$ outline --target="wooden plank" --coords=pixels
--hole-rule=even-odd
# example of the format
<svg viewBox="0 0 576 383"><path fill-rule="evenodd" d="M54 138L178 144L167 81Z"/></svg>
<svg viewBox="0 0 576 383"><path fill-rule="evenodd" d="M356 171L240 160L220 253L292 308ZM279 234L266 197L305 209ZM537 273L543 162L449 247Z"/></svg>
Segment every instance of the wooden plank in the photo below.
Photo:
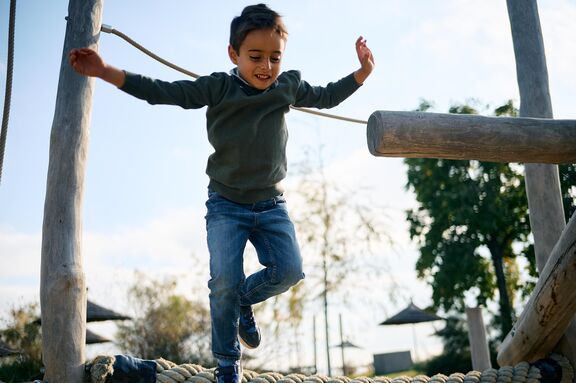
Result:
<svg viewBox="0 0 576 383"><path fill-rule="evenodd" d="M468 336L470 345L473 369L477 371L483 371L492 367L491 364L487 338L482 315L482 309L478 307L473 308L467 307L466 310L468 330Z"/></svg>
<svg viewBox="0 0 576 383"><path fill-rule="evenodd" d="M41 291L42 343L43 361L46 368L44 380L49 382L68 383L81 383L84 377L86 321L86 289L81 255L82 205L85 169L88 146L88 137L94 80L74 73L68 64L68 53L72 48L85 46L96 48L100 29L102 5L100 0L70 0L55 111L51 133L46 195L45 199L42 244L41 277Z"/></svg>
<svg viewBox="0 0 576 383"><path fill-rule="evenodd" d="M436 113L389 111L376 111L369 118L367 132L367 141L370 152L376 156L418 158L471 159L496 162L524 162L567 163L576 162L576 120L560 120L525 118L493 117Z"/></svg>
<svg viewBox="0 0 576 383"><path fill-rule="evenodd" d="M555 348L569 326L576 312L576 257L576 212L562 233L558 242L554 248L546 265L542 271L534 291L523 312L511 331L504 340L498 354L498 362L501 366L506 365L514 365L519 361L526 361L531 362L544 357Z"/></svg>
<svg viewBox="0 0 576 383"><path fill-rule="evenodd" d="M543 39L536 0L515 1L507 0L507 6L510 22L516 61L516 69L520 95L520 117L527 117L552 118L553 114L549 88L547 66ZM565 225L564 214L557 166L531 163L525 166L526 184L530 214L530 223L534 237L535 249L538 270L542 271L549 256ZM573 319L555 350L568 358L572 365L576 365L576 320Z"/></svg>

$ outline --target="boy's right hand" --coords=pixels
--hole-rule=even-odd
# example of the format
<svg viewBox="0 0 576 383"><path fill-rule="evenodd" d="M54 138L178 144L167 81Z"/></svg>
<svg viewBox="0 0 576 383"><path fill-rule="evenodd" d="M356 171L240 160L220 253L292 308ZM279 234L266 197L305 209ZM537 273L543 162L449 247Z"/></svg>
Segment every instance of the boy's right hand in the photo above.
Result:
<svg viewBox="0 0 576 383"><path fill-rule="evenodd" d="M78 73L82 75L100 78L118 87L122 87L125 80L125 73L122 71L112 66L106 64L97 52L88 48L80 48L78 49L72 49L69 54L69 62L72 68Z"/></svg>

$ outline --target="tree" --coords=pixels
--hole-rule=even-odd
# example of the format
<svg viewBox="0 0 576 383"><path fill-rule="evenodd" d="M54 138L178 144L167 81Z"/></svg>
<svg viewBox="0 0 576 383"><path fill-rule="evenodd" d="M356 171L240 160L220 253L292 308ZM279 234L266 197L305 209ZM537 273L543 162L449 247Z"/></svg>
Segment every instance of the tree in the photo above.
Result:
<svg viewBox="0 0 576 383"><path fill-rule="evenodd" d="M564 164L559 166L559 170L562 194L565 214L567 222L573 214L576 209L576 164Z"/></svg>
<svg viewBox="0 0 576 383"><path fill-rule="evenodd" d="M384 223L385 215L377 204L369 204L365 201L357 198L358 189L354 193L344 191L334 182L327 178L323 164L321 150L318 150L316 162L311 157L313 153L308 152L304 161L298 165L301 177L296 193L302 202L302 208L294 211L294 219L305 259L309 260L312 264L308 269L305 287L294 290L290 298L290 308L301 314L304 295L321 301L323 306L328 373L331 374L329 330L329 296L336 296L340 294L341 302L346 302L352 291L362 288L374 288L375 277L382 275L383 267L382 258L376 259L374 255L384 241L391 242L387 236Z"/></svg>
<svg viewBox="0 0 576 383"><path fill-rule="evenodd" d="M199 301L192 301L175 293L176 281L170 278L163 281L145 280L144 275L138 275L136 283L130 288L129 293L136 313L134 320L118 326L117 338L120 346L124 351L145 359L154 359L162 357L177 363L191 363L206 364L213 363L210 347L210 318L209 311L205 304Z"/></svg>
<svg viewBox="0 0 576 383"><path fill-rule="evenodd" d="M453 308L460 312L464 310L466 296L474 298L481 305L494 298L494 292L498 291L499 312L501 336L505 336L512 327L514 294L519 287L517 283L518 275L515 258L530 251L529 242L530 230L522 167L516 164L494 163L468 160L417 159L405 159L408 169L408 188L414 191L419 206L406 214L410 225L410 236L420 244L420 256L416 265L418 276L427 279L433 289L433 305L448 311ZM495 110L496 115L516 116L517 112L511 101ZM476 110L468 104L450 107L450 113L477 114ZM425 102L420 109L427 110L431 105Z"/></svg>
<svg viewBox="0 0 576 383"><path fill-rule="evenodd" d="M472 361L465 316L460 314L456 314L446 318L446 323L444 328L433 333L442 339L444 346L443 353L433 357L425 363L423 370L426 375L432 376L439 373L447 375L457 372L464 372L472 370ZM493 366L497 365L496 356L497 352L494 342L490 341L488 346L491 360Z"/></svg>
<svg viewBox="0 0 576 383"><path fill-rule="evenodd" d="M29 381L41 377L42 357L40 327L35 321L39 316L38 305L33 303L17 308L11 309L9 316L5 324L6 326L4 330L0 331L0 338L11 348L20 352L20 354L7 362L2 363L0 367L0 381L15 382Z"/></svg>

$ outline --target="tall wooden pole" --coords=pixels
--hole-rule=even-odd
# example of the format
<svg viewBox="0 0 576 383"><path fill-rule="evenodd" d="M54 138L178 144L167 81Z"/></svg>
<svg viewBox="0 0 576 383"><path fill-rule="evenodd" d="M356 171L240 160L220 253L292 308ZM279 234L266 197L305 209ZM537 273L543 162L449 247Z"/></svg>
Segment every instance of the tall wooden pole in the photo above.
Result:
<svg viewBox="0 0 576 383"><path fill-rule="evenodd" d="M511 27L516 61L517 76L521 102L520 109L520 117L530 117L549 118L553 117L549 88L545 53L536 0L506 0ZM525 168L531 227L534 236L535 248L538 270L542 271L553 248L565 227L565 223L557 165L531 164L526 164ZM561 352L571 360L573 366L576 361L576 326L573 321L568 331L560 342Z"/></svg>
<svg viewBox="0 0 576 383"><path fill-rule="evenodd" d="M332 377L331 364L330 348L329 327L329 321L328 314L329 316L328 305L328 276L327 255L324 250L323 257L323 294L324 321L325 339L326 356L327 366L327 375Z"/></svg>
<svg viewBox="0 0 576 383"><path fill-rule="evenodd" d="M343 376L347 376L347 370L345 362L345 348L343 332L342 314L340 312L339 314L339 323L340 343L341 350L342 368L342 374Z"/></svg>
<svg viewBox="0 0 576 383"><path fill-rule="evenodd" d="M318 374L318 369L317 350L317 344L316 325L316 317L314 314L313 319L313 340L314 360L314 374Z"/></svg>
<svg viewBox="0 0 576 383"><path fill-rule="evenodd" d="M75 74L68 64L68 52L75 47L97 47L101 20L102 0L70 0L55 111L51 133L48 172L43 224L40 298L41 302L43 362L46 368L44 380L53 383L79 383L83 382L85 356L86 290L81 253L82 207L85 167L88 145L88 137L94 80Z"/></svg>
<svg viewBox="0 0 576 383"><path fill-rule="evenodd" d="M519 117L553 118L545 53L536 0L525 0L521 1L507 0L515 53L517 76L521 100ZM565 221L557 165L526 164L526 176L530 213L530 221L535 240L536 255L539 271L543 268L551 251L565 226Z"/></svg>

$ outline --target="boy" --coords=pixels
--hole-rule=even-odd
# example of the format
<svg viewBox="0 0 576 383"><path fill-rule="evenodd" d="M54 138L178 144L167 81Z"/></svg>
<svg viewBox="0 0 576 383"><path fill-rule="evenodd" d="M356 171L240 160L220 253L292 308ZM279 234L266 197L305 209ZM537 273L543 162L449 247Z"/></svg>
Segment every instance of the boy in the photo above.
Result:
<svg viewBox="0 0 576 383"><path fill-rule="evenodd" d="M87 49L73 49L69 56L71 66L80 74L98 77L151 104L169 104L188 109L206 107L208 138L215 150L209 158L206 171L209 177L206 223L208 248L210 253L210 304L212 324L212 351L219 365L215 372L218 383L239 383L241 376L240 360L241 352L239 341L249 348L256 348L260 342L260 331L255 322L251 306L286 291L304 277L301 258L293 226L287 212L281 181L286 175L286 144L288 135L284 117L290 106L329 108L337 105L357 90L374 69L374 59L363 37L356 40L356 49L361 68L340 80L325 87L313 87L301 79L298 71L279 72L288 32L279 15L262 3L246 7L231 23L229 57L236 66L230 74L216 73L190 81L163 82L123 71L106 64L95 51ZM243 253L248 239L254 246L263 269L247 277L243 273Z"/></svg>

